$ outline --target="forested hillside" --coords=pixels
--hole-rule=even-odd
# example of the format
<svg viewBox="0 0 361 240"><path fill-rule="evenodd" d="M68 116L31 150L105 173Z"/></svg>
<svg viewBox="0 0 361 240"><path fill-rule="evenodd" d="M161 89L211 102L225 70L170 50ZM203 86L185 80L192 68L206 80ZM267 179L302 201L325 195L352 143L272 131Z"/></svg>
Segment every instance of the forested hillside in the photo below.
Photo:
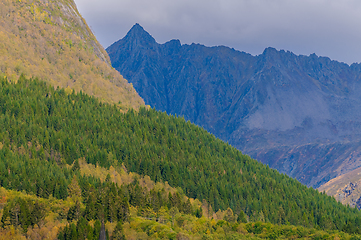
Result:
<svg viewBox="0 0 361 240"><path fill-rule="evenodd" d="M96 96L103 101L121 104L125 110L131 108L137 109L144 103L132 86L116 71L110 65L109 57L103 48L98 42L88 26L79 13L73 0L59 0L55 1L41 0L1 0L0 5L0 69L10 80L17 80L21 73L29 77L34 76L47 81L55 87L70 88Z"/></svg>
<svg viewBox="0 0 361 240"><path fill-rule="evenodd" d="M207 47L200 44L183 44L178 40L172 40L163 44L158 44L153 37L137 23L125 37L107 48L113 66L130 81L146 103L158 110L182 116L205 129L245 153L279 171L297 179L302 183L315 188L335 177L361 167L361 99L359 93L361 89L361 64L349 65L311 54L310 56L299 56L288 51L266 48L262 54L255 56L223 46Z"/></svg>
<svg viewBox="0 0 361 240"><path fill-rule="evenodd" d="M229 216L228 222L235 222L238 217L238 222L261 221L277 224L286 224L355 233L360 233L361 215L357 209L344 206L333 198L305 186L293 179L254 160L200 128L181 118L172 116L150 109L140 108L139 112L129 111L123 114L116 105L106 104L81 92L76 93L62 89L55 89L44 82L36 80L28 80L21 76L17 83L10 83L1 75L0 88L0 140L0 185L4 188L30 194L32 200L4 197L2 201L2 227L19 226L26 232L29 227L33 230L40 222L53 217L74 223L58 233L77 231L84 229L99 228L102 221L111 223L128 222L132 206L137 209L133 216L149 216L150 209L156 216L162 208L172 216L172 212L192 215L199 218L203 215L216 217L220 210L225 211L224 216ZM169 185L178 191L167 191L161 188L150 188L142 187L137 177L122 185L112 182L113 168L119 172L126 171L148 176L155 182ZM99 177L81 173L81 166L80 162L109 170L109 176L101 181ZM61 201L64 211L60 211L58 207L47 206L40 203L48 201ZM35 196L45 200L35 200ZM54 213L48 216L49 211Z"/></svg>

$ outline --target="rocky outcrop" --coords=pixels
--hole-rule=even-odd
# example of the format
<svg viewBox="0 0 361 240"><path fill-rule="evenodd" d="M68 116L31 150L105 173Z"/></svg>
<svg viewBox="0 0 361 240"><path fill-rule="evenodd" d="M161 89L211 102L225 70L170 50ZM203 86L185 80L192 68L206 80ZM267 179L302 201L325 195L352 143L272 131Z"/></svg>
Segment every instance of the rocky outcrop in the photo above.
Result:
<svg viewBox="0 0 361 240"><path fill-rule="evenodd" d="M351 195L357 186L357 184L353 184L351 181L347 186L346 184L346 187L342 190L344 197L347 197Z"/></svg>
<svg viewBox="0 0 361 240"><path fill-rule="evenodd" d="M360 211L361 207L361 196L356 202L356 206Z"/></svg>
<svg viewBox="0 0 361 240"><path fill-rule="evenodd" d="M307 56L298 56L290 52L267 47L262 54L255 56L226 47L207 47L197 44L183 45L176 39L160 45L137 23L125 37L107 48L113 66L131 82L146 104L171 114L182 115L188 120L203 127L220 138L255 158L284 173L296 178L306 185L317 187L335 177L361 166L361 97L359 93L361 89L361 64L346 65L314 54Z"/></svg>

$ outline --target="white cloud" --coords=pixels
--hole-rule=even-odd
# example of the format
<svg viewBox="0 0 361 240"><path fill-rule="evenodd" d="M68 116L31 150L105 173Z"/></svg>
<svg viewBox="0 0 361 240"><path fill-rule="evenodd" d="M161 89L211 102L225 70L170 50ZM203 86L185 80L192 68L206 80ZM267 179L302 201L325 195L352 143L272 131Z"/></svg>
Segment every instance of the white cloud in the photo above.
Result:
<svg viewBox="0 0 361 240"><path fill-rule="evenodd" d="M361 1L356 0L217 0L115 0L75 0L79 10L92 28L101 44L106 47L124 36L134 23L140 23L158 42L162 43L172 39L180 39L182 43L201 43L209 46L214 45L225 45L236 49L254 54L260 54L264 48L271 46L280 49L289 50L297 54L303 54L307 55L312 53L348 63L361 62Z"/></svg>

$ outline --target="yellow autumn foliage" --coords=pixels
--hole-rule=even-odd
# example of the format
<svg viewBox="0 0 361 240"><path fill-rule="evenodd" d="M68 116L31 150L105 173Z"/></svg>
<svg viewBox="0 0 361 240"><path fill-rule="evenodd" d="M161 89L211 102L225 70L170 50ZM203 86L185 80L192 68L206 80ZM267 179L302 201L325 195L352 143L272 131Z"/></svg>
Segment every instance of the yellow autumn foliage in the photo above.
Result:
<svg viewBox="0 0 361 240"><path fill-rule="evenodd" d="M28 77L36 77L49 82L55 87L71 88L78 92L81 90L86 93L97 97L106 102L115 103L122 103L122 109L137 108L145 103L139 96L134 89L116 70L111 67L109 58L103 47L99 44L84 20L79 13L73 1L60 0L56 1L42 0L2 0L0 4L0 73L7 75L10 81L16 81L22 73Z"/></svg>
<svg viewBox="0 0 361 240"><path fill-rule="evenodd" d="M177 189L170 186L168 182L162 183L164 182L159 182L155 183L149 176L140 176L138 173L128 172L124 165L120 167L114 167L112 166L108 169L98 166L91 164L86 163L85 158L78 159L80 170L81 175L90 176L97 178L99 178L102 182L106 180L107 175L109 174L111 181L119 185L126 184L126 185L132 183L137 178L140 186L145 187L149 190L155 189L157 191L164 189L166 194L170 193L172 194L179 191ZM198 200L190 199L192 203L196 203L199 208L200 203Z"/></svg>
<svg viewBox="0 0 361 240"><path fill-rule="evenodd" d="M5 240L12 239L16 240L29 239L56 239L59 229L65 226L67 222L64 220L59 220L59 212L63 213L68 211L71 205L73 204L71 199L61 200L50 197L47 199L40 198L34 195L27 194L22 192L10 190L0 187L0 220L2 216L2 209L7 201L14 199L18 197L25 199L37 200L38 201L45 206L46 215L43 221L41 221L41 224L33 226L34 227L29 226L28 231L24 233L23 229L12 226L5 228L0 228L0 240Z"/></svg>

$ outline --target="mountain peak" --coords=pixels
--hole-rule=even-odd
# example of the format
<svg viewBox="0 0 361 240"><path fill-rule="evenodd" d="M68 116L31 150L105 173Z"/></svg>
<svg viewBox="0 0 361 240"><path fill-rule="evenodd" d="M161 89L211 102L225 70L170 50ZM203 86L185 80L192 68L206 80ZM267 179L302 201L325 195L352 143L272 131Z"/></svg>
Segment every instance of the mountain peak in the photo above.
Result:
<svg viewBox="0 0 361 240"><path fill-rule="evenodd" d="M140 24L137 23L132 27L124 38L124 40L133 42L138 44L141 45L147 46L148 45L152 45L156 43L155 39L146 31L144 29Z"/></svg>
<svg viewBox="0 0 361 240"><path fill-rule="evenodd" d="M142 26L138 23L137 23L135 24L134 24L132 28L129 30L128 34L131 33L141 33L145 32L147 33Z"/></svg>
<svg viewBox="0 0 361 240"><path fill-rule="evenodd" d="M261 55L268 57L275 56L280 52L276 49L272 47L269 47L265 48L265 49Z"/></svg>

